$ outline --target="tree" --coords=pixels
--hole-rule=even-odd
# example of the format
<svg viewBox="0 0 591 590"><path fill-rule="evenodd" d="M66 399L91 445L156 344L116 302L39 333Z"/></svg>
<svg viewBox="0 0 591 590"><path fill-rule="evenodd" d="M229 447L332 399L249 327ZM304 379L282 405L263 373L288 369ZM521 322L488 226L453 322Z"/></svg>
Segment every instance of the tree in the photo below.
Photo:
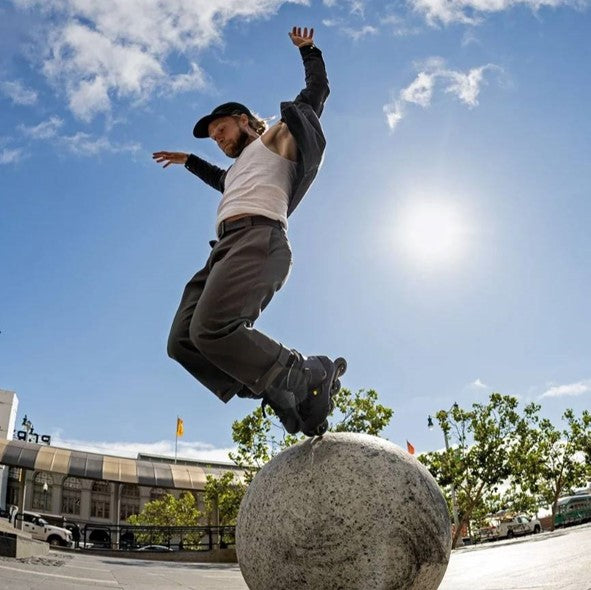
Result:
<svg viewBox="0 0 591 590"><path fill-rule="evenodd" d="M140 526L174 527L179 526L198 526L202 513L198 510L194 495L189 492L184 492L177 498L168 493L161 497L145 504L140 514L130 516L128 520L129 525ZM165 543L170 542L171 532L164 530L138 533L137 540L141 543ZM198 536L188 535L184 538L191 544L195 544L199 542Z"/></svg>
<svg viewBox="0 0 591 590"><path fill-rule="evenodd" d="M231 472L226 472L219 479L208 474L205 489L205 502L207 511L210 516L216 514L215 524L221 526L235 525L241 500L245 493L247 485L239 479L235 473Z"/></svg>
<svg viewBox="0 0 591 590"><path fill-rule="evenodd" d="M280 451L306 438L304 435L298 436L290 435L280 426L275 425L271 419L273 415L272 410L267 410L268 416L263 415L263 410L259 407L242 420L234 422L232 426L232 436L238 450L229 457L239 466L245 470L245 479L248 484L261 467ZM378 393L374 390L360 390L354 395L350 390L343 388L333 398L335 410L331 418L330 429L337 432L353 432L377 435L387 426L393 414L393 410L378 403Z"/></svg>
<svg viewBox="0 0 591 590"><path fill-rule="evenodd" d="M522 461L525 466L523 470L523 486L542 503L550 507L552 512L551 528L553 528L559 498L567 493L572 493L574 488L582 484L589 473L588 455L591 436L591 414L587 411L583 412L581 418L576 418L572 409L567 409L562 417L566 422L566 427L561 430L557 428L547 419L535 419L535 426L529 434L526 451L523 455Z"/></svg>
<svg viewBox="0 0 591 590"><path fill-rule="evenodd" d="M479 519L499 500L499 488L513 473L514 449L521 445L520 440L527 431L527 417L521 417L517 410L518 401L515 397L492 393L488 404L473 404L471 411L462 409L456 404L451 411L440 411L435 415L449 443L448 450L419 456L419 460L424 463L434 476L442 488L447 488L453 483L456 491L459 525L454 532L453 545L455 547L463 529L475 515Z"/></svg>

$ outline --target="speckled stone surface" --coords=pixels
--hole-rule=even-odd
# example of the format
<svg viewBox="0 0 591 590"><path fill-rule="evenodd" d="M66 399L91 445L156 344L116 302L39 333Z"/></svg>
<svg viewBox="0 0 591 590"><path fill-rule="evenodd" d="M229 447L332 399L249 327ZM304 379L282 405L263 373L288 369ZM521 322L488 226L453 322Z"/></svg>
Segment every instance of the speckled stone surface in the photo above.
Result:
<svg viewBox="0 0 591 590"><path fill-rule="evenodd" d="M448 564L451 548L451 526L446 503L434 479L418 461L394 444L374 436L348 433L328 433L321 438L310 439L281 452L259 472L249 487L241 505L237 526L237 554L243 576L250 590L433 590L439 586Z"/></svg>

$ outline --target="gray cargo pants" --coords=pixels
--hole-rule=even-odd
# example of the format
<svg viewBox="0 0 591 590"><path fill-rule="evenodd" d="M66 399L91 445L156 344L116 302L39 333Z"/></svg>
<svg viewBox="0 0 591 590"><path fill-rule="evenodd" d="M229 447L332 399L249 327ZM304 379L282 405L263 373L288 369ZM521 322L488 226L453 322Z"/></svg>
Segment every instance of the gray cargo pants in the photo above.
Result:
<svg viewBox="0 0 591 590"><path fill-rule="evenodd" d="M268 225L256 225L227 233L214 244L205 266L187 284L172 325L168 343L168 354L225 403L245 387L259 396L283 368L282 363L287 351L282 345L253 328L253 323L287 279L291 266L291 251L286 233L283 229Z"/></svg>

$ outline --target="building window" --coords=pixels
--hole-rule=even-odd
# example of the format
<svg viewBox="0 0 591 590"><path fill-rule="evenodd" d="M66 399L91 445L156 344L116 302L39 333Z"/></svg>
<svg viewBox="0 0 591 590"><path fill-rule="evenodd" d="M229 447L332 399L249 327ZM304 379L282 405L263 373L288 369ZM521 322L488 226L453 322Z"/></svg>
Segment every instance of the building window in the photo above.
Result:
<svg viewBox="0 0 591 590"><path fill-rule="evenodd" d="M140 496L140 490L138 485L126 485L128 484L122 486L121 490L120 509L120 520L123 521L128 519L130 515L139 514Z"/></svg>
<svg viewBox="0 0 591 590"><path fill-rule="evenodd" d="M102 481L95 481L92 486L91 497L91 507L90 516L96 518L103 518L107 519L110 518L111 486L108 482Z"/></svg>
<svg viewBox="0 0 591 590"><path fill-rule="evenodd" d="M22 472L21 468L13 467L12 466L9 470L8 475L9 479L13 480L20 481L21 477L21 472Z"/></svg>
<svg viewBox="0 0 591 590"><path fill-rule="evenodd" d="M37 472L33 479L33 487L32 508L46 512L51 512L53 485L53 478L49 473L43 472Z"/></svg>
<svg viewBox="0 0 591 590"><path fill-rule="evenodd" d="M11 505L18 506L19 504L19 500L20 484L17 482L9 480L7 488L7 496L6 503L7 507Z"/></svg>
<svg viewBox="0 0 591 590"><path fill-rule="evenodd" d="M150 501L156 500L161 498L167 494L166 490L162 488L152 488L150 492Z"/></svg>
<svg viewBox="0 0 591 590"><path fill-rule="evenodd" d="M82 485L81 480L75 477L68 477L64 479L62 497L62 513L76 515L80 515L81 491Z"/></svg>

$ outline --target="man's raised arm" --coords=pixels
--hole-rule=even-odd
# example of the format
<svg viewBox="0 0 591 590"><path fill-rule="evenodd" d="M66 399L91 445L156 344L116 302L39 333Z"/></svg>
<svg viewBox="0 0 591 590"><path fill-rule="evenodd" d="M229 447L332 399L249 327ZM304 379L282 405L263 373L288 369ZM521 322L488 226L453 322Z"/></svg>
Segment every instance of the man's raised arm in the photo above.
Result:
<svg viewBox="0 0 591 590"><path fill-rule="evenodd" d="M324 63L321 51L314 45L313 40L314 29L312 27L309 32L307 28L294 27L289 34L292 41L299 49L304 63L306 87L300 93L296 98L294 102L303 102L309 104L314 110L319 117L322 112L324 104L330 92L328 84L328 80Z"/></svg>

